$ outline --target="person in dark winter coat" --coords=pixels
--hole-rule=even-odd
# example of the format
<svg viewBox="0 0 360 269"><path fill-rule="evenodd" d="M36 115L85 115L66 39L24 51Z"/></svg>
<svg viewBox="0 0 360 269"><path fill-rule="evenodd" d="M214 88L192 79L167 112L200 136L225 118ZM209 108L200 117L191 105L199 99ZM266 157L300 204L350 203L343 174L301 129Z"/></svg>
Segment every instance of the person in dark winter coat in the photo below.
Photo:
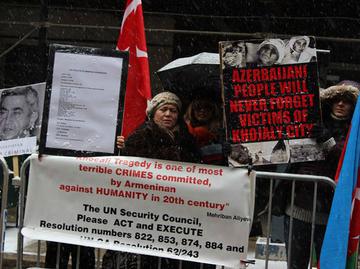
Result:
<svg viewBox="0 0 360 269"><path fill-rule="evenodd" d="M351 121L356 102L359 92L358 88L348 85L336 85L320 91L320 96L322 109L323 125L316 125L313 129L313 134L317 142L322 148L326 157L321 161L292 164L291 173L325 176L334 179L339 161L344 145ZM290 216L293 216L293 226L291 256L291 263L288 268L307 268L310 256L311 224L313 205L313 196L314 184L309 182L297 182L296 184L293 211L291 208L289 198L285 211L285 237L286 245L288 248L289 225ZM317 257L319 257L333 197L333 190L330 186L319 183L318 187L316 207L315 229L314 244Z"/></svg>
<svg viewBox="0 0 360 269"><path fill-rule="evenodd" d="M192 137L187 131L186 127L180 123L180 119L179 114L181 110L181 101L176 95L170 92L163 92L156 95L149 103L146 112L148 119L145 123L138 128L124 141L124 137L120 136L117 139L117 144L121 151L121 155L161 159L186 162L200 162L200 156L196 150L196 146ZM102 269L115 269L118 261L120 268L137 269L139 261L141 269L158 269L158 258L156 257L108 250L103 257ZM179 265L179 261L171 259L163 258L160 263L162 269L176 269ZM199 267L198 264L190 262L183 262L182 268L194 269Z"/></svg>

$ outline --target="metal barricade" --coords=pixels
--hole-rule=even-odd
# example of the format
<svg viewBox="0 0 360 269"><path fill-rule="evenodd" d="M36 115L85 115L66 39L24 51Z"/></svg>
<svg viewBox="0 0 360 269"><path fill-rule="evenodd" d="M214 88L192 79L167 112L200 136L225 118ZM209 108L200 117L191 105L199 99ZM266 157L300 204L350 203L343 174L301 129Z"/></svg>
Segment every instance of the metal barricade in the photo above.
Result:
<svg viewBox="0 0 360 269"><path fill-rule="evenodd" d="M265 269L269 268L269 248L271 232L272 203L274 184L274 180L286 180L291 181L291 209L294 205L295 185L297 181L312 182L314 185L312 220L311 243L310 250L312 249L315 227L315 222L316 206L318 183L321 182L330 185L334 190L335 186L335 182L331 179L327 177L309 175L305 175L282 173L270 172L256 171L256 178L261 178L270 180L269 185L269 195L267 217L267 227L265 251L266 255L265 264ZM23 227L24 211L25 199L27 183L26 170L30 163L30 159L28 157L21 167L20 173L21 179L20 189L19 220L18 242L17 261L17 269L23 269L23 237L21 233L21 228ZM290 220L289 243L288 249L290 254L292 242L291 243L293 217L291 215ZM100 268L100 249L96 249L97 257L95 263L96 268ZM57 265L56 269L59 268L60 254L60 244L58 244L56 261ZM36 262L36 266L40 266L40 240L38 243L38 252ZM76 263L76 268L79 268L80 247L78 245ZM158 258L157 268L161 269L162 262L162 258ZM141 269L141 257L140 254L137 263L137 268ZM178 269L182 269L182 263L180 260L178 267ZM117 260L117 264L115 268L120 268L119 260ZM198 269L202 269L204 265L200 263ZM288 261L291 260L291 256L288 256ZM220 266L219 268L224 268ZM3 200L4 202L4 195Z"/></svg>
<svg viewBox="0 0 360 269"><path fill-rule="evenodd" d="M3 183L1 191L2 198L1 199L1 206L0 227L0 249L1 247L0 254L0 268L3 268L3 260L5 233L6 226L7 220L7 203L8 197L9 177L9 170L6 162L4 158L0 156L0 160L3 171L3 177L2 175Z"/></svg>
<svg viewBox="0 0 360 269"><path fill-rule="evenodd" d="M19 206L19 225L17 247L17 254L16 269L23 269L23 256L24 246L24 238L21 233L21 230L24 224L24 217L27 183L28 177L27 179L26 171L30 164L30 157L28 157L23 163L20 170L20 179ZM41 268L41 264L40 249L41 241L37 241L37 248L36 267L31 267L31 269ZM95 269L99 269L101 266L101 249L96 249ZM56 268L59 269L60 259L60 254L61 244L57 242L56 264ZM80 268L79 260L80 262L80 246L77 246L76 269ZM139 255L137 262L137 268L140 269L141 267L141 255ZM162 260L159 256L157 268L161 269ZM182 269L182 261L179 261L178 269ZM119 268L120 264L118 260L116 266L114 269ZM196 269L203 269L203 264L199 264L199 267Z"/></svg>
<svg viewBox="0 0 360 269"><path fill-rule="evenodd" d="M295 189L295 185L297 181L308 182L314 184L313 200L312 213L311 232L310 251L310 266L312 263L312 254L315 228L316 206L317 197L318 183L322 183L326 184L335 189L336 185L334 181L327 177L311 175L292 174L286 173L266 172L260 171L256 171L256 177L259 178L270 179L269 196L267 215L267 225L265 253L266 257L265 262L265 269L269 269L269 246L271 234L272 205L274 184L274 180L284 180L291 181L291 186L290 207L292 212L294 207ZM293 230L293 217L291 214L290 219L289 232L288 243L288 251L287 255L288 267L291 260L291 250L293 242L291 241Z"/></svg>

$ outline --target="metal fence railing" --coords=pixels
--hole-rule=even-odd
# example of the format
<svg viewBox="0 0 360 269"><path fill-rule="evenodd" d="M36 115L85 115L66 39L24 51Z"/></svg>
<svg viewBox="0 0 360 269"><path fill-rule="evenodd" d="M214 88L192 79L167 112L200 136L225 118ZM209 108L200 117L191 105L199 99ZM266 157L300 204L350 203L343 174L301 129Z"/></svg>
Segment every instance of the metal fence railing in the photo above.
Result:
<svg viewBox="0 0 360 269"><path fill-rule="evenodd" d="M1 247L0 254L0 268L3 268L3 260L4 248L5 232L7 220L7 202L8 198L9 178L9 171L8 166L4 158L0 156L0 161L2 168L3 172L2 179L3 180L1 192L1 206L0 227L0 249Z"/></svg>
<svg viewBox="0 0 360 269"><path fill-rule="evenodd" d="M314 238L315 228L316 208L316 204L318 191L318 184L322 183L327 185L334 189L336 188L335 182L331 179L327 177L311 175L290 174L286 173L265 172L261 171L256 171L257 178L262 178L270 180L269 185L269 197L267 215L266 240L265 255L266 255L265 264L265 269L269 268L269 246L271 234L272 227L271 226L273 193L274 187L274 183L276 180L291 181L290 205L290 209L292 213L294 206L295 191L295 187L297 182L308 182L313 184L314 188L312 205L311 230L310 253L310 266L312 263L313 256L312 254ZM293 217L291 214L290 219L287 256L288 268L291 261L291 251L293 243L291 239L293 232Z"/></svg>
<svg viewBox="0 0 360 269"><path fill-rule="evenodd" d="M332 188L335 189L335 184L333 180L327 177L309 175L305 175L282 173L270 172L256 171L256 179L262 178L261 179L269 180L269 197L267 210L266 233L266 242L265 251L266 255L265 264L265 269L269 268L269 249L271 234L272 205L274 185L276 180L280 180L289 181L291 185L291 209L294 205L295 187L297 182L308 182L314 185L313 201L312 222L311 243L310 250L312 250L315 228L316 207L318 184L320 183L328 185ZM29 157L23 164L20 171L21 181L20 189L19 222L18 242L17 263L17 269L23 269L23 252L24 248L23 241L23 237L21 233L21 228L23 227L24 211L27 181L26 170L29 166L30 160ZM101 255L105 250L96 249L95 251L96 255L95 268L101 268ZM290 216L290 220L288 253L289 254L292 246L291 236L292 232L293 218ZM38 251L36 261L36 266L41 266L40 247L40 240L38 243ZM76 268L79 269L80 251L80 246L78 246L77 251L76 264ZM58 244L57 251L57 268L59 268L60 252L60 244ZM157 266L158 269L164 268L162 261L163 259L159 258ZM141 258L138 258L137 264L137 268L141 269ZM197 269L210 268L200 263ZM182 269L183 265L180 260L178 267L178 269ZM287 261L291 261L291 255L288 254ZM119 263L114 267L119 269ZM311 260L312 255L310 255Z"/></svg>

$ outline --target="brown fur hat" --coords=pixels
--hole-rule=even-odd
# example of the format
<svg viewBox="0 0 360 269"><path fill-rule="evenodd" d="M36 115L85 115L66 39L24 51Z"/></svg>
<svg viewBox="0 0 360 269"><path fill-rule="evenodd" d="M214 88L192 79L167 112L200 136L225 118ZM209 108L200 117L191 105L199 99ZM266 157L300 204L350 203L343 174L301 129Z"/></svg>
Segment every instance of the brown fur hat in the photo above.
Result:
<svg viewBox="0 0 360 269"><path fill-rule="evenodd" d="M359 93L359 89L355 88L356 87L349 85L343 84L341 85L337 85L324 89L320 91L320 98L323 104L330 105L331 105L334 100L341 98L348 100L355 106Z"/></svg>

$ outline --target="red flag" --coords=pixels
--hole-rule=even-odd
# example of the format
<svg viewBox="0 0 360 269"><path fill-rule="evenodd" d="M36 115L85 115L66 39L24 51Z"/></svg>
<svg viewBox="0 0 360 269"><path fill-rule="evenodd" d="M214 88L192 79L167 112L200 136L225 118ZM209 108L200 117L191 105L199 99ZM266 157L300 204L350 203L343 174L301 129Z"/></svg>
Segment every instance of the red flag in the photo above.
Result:
<svg viewBox="0 0 360 269"><path fill-rule="evenodd" d="M146 116L145 113L147 102L151 97L150 80L148 59L144 27L143 13L141 0L127 0L117 46L117 50L124 50L129 51L130 56L124 106L124 110L122 126L122 135L126 137L137 127L144 122Z"/></svg>
<svg viewBox="0 0 360 269"><path fill-rule="evenodd" d="M357 268L358 258L358 252L360 232L360 168L358 168L357 186L356 187L353 193L352 208L351 215L350 228L348 245L347 260L346 268L349 269L353 269Z"/></svg>

